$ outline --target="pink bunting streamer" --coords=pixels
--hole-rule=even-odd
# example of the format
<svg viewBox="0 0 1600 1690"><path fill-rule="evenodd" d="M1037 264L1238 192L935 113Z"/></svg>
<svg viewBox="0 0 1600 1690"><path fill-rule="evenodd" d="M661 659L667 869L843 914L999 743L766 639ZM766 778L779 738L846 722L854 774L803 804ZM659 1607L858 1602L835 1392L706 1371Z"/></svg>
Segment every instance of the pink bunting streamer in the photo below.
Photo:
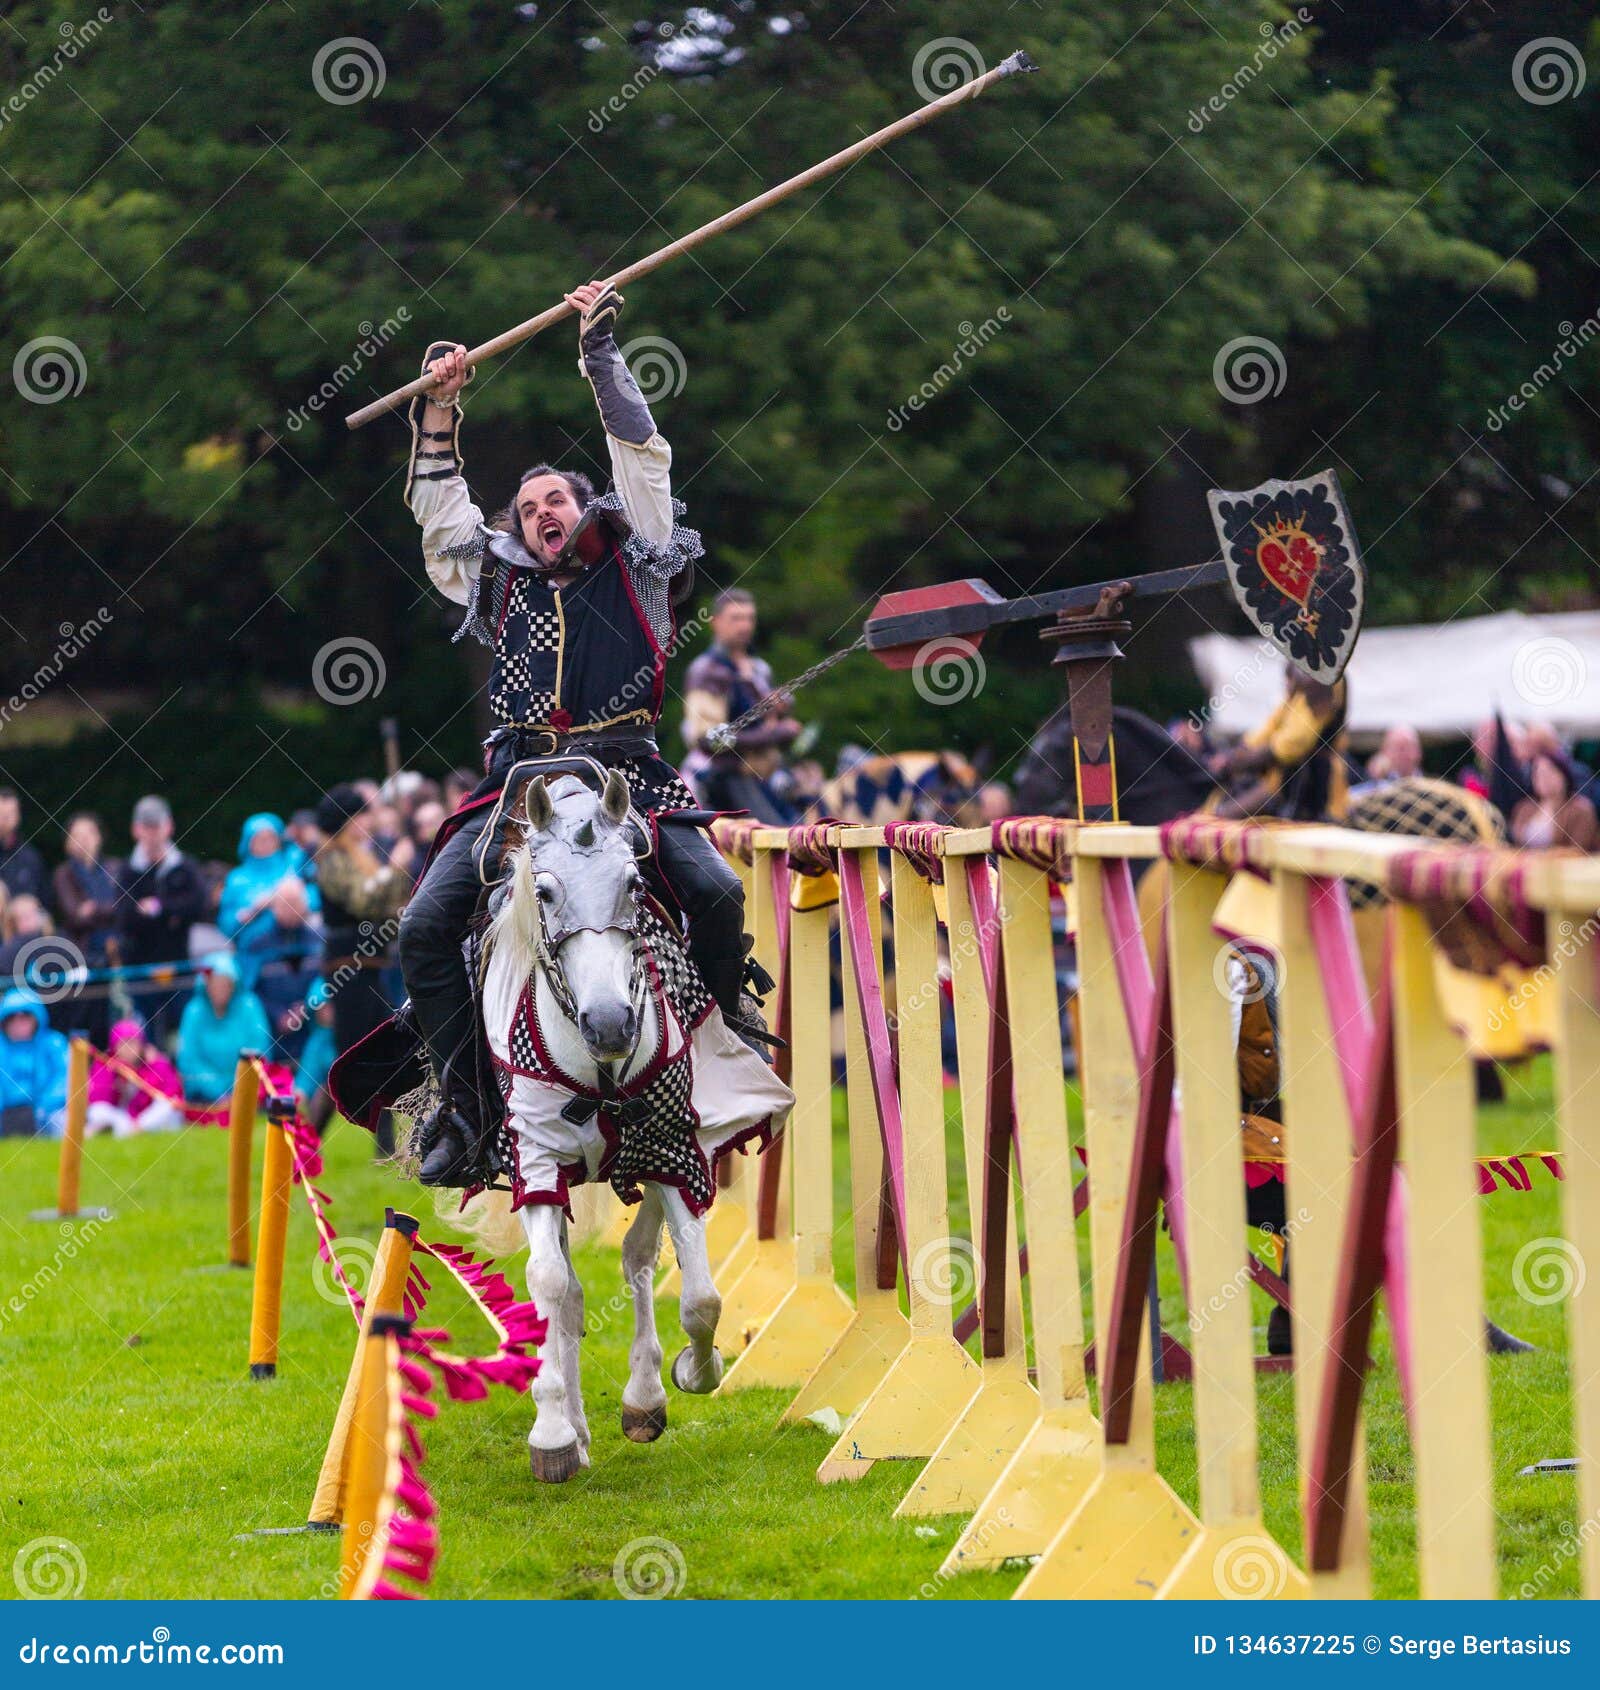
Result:
<svg viewBox="0 0 1600 1690"><path fill-rule="evenodd" d="M461 1357L450 1352L447 1330L415 1328L400 1340L399 1372L404 1420L399 1477L388 1505L380 1573L369 1592L375 1600L417 1600L432 1577L439 1549L438 1507L420 1472L426 1455L421 1426L437 1417L438 1405L430 1399L436 1377L451 1401L483 1400L495 1384L523 1395L538 1372L540 1361L528 1352L543 1344L549 1325L531 1301L519 1301L506 1278L460 1245L427 1243L418 1236L402 1300L406 1319L416 1321L432 1288L415 1257L428 1254L450 1272L497 1336L496 1350L484 1357ZM364 1310L364 1297L349 1279L334 1249L338 1235L328 1214L332 1199L313 1182L324 1172L320 1140L298 1109L281 1125L291 1152L293 1182L304 1193L318 1236L318 1257L330 1266L347 1295L358 1325ZM293 1093L280 1090L265 1065L256 1065L265 1095L273 1101L292 1101Z"/></svg>

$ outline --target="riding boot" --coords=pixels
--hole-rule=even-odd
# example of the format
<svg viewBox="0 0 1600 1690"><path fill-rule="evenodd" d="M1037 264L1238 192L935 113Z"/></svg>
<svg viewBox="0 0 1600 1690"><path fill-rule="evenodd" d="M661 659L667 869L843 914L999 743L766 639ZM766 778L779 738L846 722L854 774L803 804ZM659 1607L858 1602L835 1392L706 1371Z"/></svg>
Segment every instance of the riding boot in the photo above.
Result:
<svg viewBox="0 0 1600 1690"><path fill-rule="evenodd" d="M421 1161L417 1179L426 1186L463 1187L477 1182L493 1132L477 1079L490 1071L490 1061L469 996L463 991L464 1003L452 993L411 998L413 1010L424 1037L430 1066L437 1080L441 1097L440 1105L420 1126Z"/></svg>
<svg viewBox="0 0 1600 1690"><path fill-rule="evenodd" d="M772 990L773 980L745 954L749 943L747 938L745 949L732 956L694 957L700 972L729 1029L760 1054L766 1056L765 1046L781 1046L782 1041L767 1030L759 1001L747 987L753 985L765 991Z"/></svg>

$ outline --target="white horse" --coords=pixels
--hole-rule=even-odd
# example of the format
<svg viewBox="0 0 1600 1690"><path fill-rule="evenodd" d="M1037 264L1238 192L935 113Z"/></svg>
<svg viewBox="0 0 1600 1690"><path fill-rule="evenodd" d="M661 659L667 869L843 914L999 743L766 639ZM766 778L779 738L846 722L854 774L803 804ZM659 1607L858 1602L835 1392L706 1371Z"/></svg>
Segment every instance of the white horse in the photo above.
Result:
<svg viewBox="0 0 1600 1690"><path fill-rule="evenodd" d="M794 1098L761 1058L728 1030L714 1006L697 1027L685 1028L662 982L666 971L641 930L642 881L626 780L612 770L600 795L575 776L534 779L526 790L523 842L510 852L504 893L487 935L481 990L489 1046L509 1080L508 1118L518 1163L512 1177L529 1251L528 1288L551 1327L532 1392L538 1412L529 1439L532 1473L541 1482L563 1483L589 1462L590 1435L582 1401L579 1348L584 1326L584 1293L573 1266L566 1207L570 1187L611 1174L619 1157L643 1196L622 1248L623 1275L633 1298L635 1325L621 1410L622 1430L634 1442L652 1442L666 1430L667 1404L652 1290L663 1222L670 1230L682 1277L680 1320L690 1342L671 1363L672 1383L688 1393L710 1393L722 1377L722 1358L713 1341L722 1303L709 1269L702 1216L716 1157L735 1143L778 1129Z"/></svg>

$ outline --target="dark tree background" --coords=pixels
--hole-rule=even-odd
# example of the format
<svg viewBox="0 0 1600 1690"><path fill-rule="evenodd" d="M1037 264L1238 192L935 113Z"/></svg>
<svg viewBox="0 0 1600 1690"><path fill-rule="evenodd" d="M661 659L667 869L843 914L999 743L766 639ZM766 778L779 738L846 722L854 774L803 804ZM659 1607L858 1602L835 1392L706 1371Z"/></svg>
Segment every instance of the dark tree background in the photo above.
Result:
<svg viewBox="0 0 1600 1690"><path fill-rule="evenodd" d="M407 761L433 769L473 757L480 678L426 581L401 489L406 430L395 417L348 434L343 413L411 375L429 338L483 339L921 103L945 64L1027 49L1042 67L632 288L620 338L670 377L656 408L693 521L708 537L704 584L752 586L780 673L851 637L879 590L975 574L1007 592L1098 578L1208 556L1203 490L1337 465L1368 553L1378 620L1594 604L1600 346L1543 366L1598 311L1595 88L1551 99L1517 55L1552 36L1600 73L1593 7L1552 0L1350 0L1291 9L1254 0L1048 0L985 12L916 0L654 9L566 1L361 7L296 4L107 4L70 54L56 7L15 4L0 25L0 69L14 96L0 124L0 333L12 379L0 409L0 776L21 784L41 826L86 801L119 820L139 790L167 790L192 845L226 851L244 811L306 802L324 782L377 763L377 719L398 717ZM984 751L1002 773L1057 692L1026 629L987 649L988 685L958 709L935 710L908 683L857 657L801 702L830 749L844 741ZM603 471L603 443L565 324L483 370L467 394L466 472L489 509L539 457ZM1157 711L1198 702L1181 639L1225 608L1213 602L1156 617L1131 643L1122 696ZM312 684L319 651L345 637L370 641L384 662L384 689L358 706L330 706ZM82 388L54 404L30 401L14 360L43 336L72 343ZM1236 403L1215 371L1222 349L1248 336L1280 355L1272 397ZM105 627L63 659L61 635L105 606ZM343 366L348 380L318 412L304 407ZM1528 382L1521 410L1490 420Z"/></svg>

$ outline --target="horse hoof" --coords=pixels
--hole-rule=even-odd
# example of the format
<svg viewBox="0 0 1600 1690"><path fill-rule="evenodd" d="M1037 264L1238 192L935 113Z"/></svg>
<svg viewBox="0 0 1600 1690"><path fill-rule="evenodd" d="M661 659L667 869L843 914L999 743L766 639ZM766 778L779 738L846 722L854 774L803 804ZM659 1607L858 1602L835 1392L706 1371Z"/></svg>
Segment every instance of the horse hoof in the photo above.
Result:
<svg viewBox="0 0 1600 1690"><path fill-rule="evenodd" d="M635 1408L623 1403L621 1411L622 1430L628 1439L636 1443L650 1443L661 1437L667 1428L667 1406L663 1404L655 1408Z"/></svg>
<svg viewBox="0 0 1600 1690"><path fill-rule="evenodd" d="M530 1463L533 1478L541 1483L554 1484L566 1483L580 1470L580 1451L575 1441L559 1449L546 1449L530 1445Z"/></svg>
<svg viewBox="0 0 1600 1690"><path fill-rule="evenodd" d="M671 1381L679 1390L692 1394L707 1394L714 1390L721 1380L723 1372L723 1361L719 1349L712 1348L712 1377L710 1383L698 1386L689 1383L687 1375L693 1359L692 1347L686 1346L675 1357L670 1370Z"/></svg>

